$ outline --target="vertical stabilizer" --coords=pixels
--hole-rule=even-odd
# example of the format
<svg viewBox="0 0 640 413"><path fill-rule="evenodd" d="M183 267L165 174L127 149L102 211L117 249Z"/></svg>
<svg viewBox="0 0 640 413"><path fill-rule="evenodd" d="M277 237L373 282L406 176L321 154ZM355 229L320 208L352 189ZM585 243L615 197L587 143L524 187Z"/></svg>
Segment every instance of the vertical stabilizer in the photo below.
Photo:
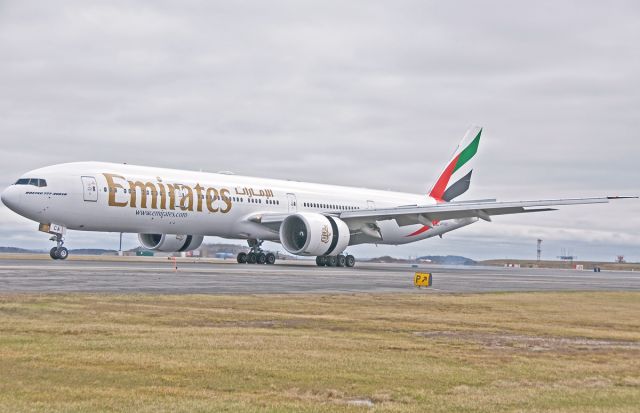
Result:
<svg viewBox="0 0 640 413"><path fill-rule="evenodd" d="M474 126L466 132L464 137L456 149L453 156L439 176L436 182L429 192L429 196L440 202L448 202L461 195L469 189L473 170L473 162L478 149L482 128L478 126Z"/></svg>

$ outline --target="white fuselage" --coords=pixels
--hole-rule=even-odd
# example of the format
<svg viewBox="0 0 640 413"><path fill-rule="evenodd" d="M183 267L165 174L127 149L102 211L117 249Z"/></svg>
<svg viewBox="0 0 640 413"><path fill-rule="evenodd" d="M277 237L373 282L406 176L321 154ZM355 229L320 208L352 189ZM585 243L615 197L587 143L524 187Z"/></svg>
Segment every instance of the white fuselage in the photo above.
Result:
<svg viewBox="0 0 640 413"><path fill-rule="evenodd" d="M437 202L426 195L404 193L232 175L96 162L78 162L51 166L31 171L23 175L23 179L39 179L42 185L24 184L11 185L2 195L3 202L14 211L34 221L45 224L57 224L73 230L137 233L178 234L213 236L235 239L258 239L278 241L278 233L246 218L261 213L282 213L303 212L336 213L357 209L390 208L412 205L431 205ZM419 225L399 226L393 219L378 223L382 238L375 243L403 244L441 234L448 225L456 225L456 222L435 223L432 229ZM355 237L350 244L363 243Z"/></svg>

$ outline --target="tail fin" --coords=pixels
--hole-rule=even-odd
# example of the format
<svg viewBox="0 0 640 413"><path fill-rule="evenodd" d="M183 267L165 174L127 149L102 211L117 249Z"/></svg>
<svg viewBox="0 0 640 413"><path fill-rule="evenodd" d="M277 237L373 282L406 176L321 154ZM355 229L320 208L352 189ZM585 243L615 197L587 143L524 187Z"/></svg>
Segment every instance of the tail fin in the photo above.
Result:
<svg viewBox="0 0 640 413"><path fill-rule="evenodd" d="M473 161L477 152L482 131L482 127L474 126L466 132L464 137L456 149L452 158L442 172L430 191L429 196L441 202L448 202L461 195L469 189L470 185L473 165Z"/></svg>

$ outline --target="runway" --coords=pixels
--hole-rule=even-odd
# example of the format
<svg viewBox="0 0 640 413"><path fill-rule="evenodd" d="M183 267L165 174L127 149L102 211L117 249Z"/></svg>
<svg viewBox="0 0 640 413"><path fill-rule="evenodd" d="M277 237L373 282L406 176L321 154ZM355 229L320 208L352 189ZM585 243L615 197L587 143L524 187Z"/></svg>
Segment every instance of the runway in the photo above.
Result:
<svg viewBox="0 0 640 413"><path fill-rule="evenodd" d="M151 261L147 262L16 260L0 260L0 293L48 293L81 292L189 294L193 293L222 294L305 293L466 293L522 291L640 291L640 272L605 271L598 273L588 271L486 267L467 266L463 267L422 265L417 268L407 265L372 264L358 263L355 268L319 268L309 263L281 263L274 265L240 265L228 261L216 263L179 262L177 272L169 261ZM416 270L433 272L433 287L418 289L413 286L413 275Z"/></svg>

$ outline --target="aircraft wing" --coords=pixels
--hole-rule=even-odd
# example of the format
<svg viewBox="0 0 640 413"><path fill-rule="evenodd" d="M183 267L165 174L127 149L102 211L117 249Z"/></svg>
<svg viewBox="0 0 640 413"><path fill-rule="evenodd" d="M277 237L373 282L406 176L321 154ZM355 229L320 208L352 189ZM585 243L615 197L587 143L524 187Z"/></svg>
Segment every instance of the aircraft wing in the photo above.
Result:
<svg viewBox="0 0 640 413"><path fill-rule="evenodd" d="M555 210L554 206L586 204L607 203L612 199L618 199L623 197L603 197L601 198L582 198L524 201L515 201L499 202L495 201L463 202L451 202L434 205L397 207L395 208L369 209L340 212L339 217L345 221L354 220L381 221L395 219L400 226L416 224L423 224L428 225L432 221L476 217L488 221L492 221L490 216L548 211Z"/></svg>
<svg viewBox="0 0 640 413"><path fill-rule="evenodd" d="M491 216L549 211L555 210L555 206L607 203L612 199L635 198L637 197L601 197L599 198L580 198L522 201L513 201L499 202L492 200L481 201L449 202L435 205L415 206L406 206L390 208L366 209L347 211L326 212L325 214L335 216L343 220L348 224L352 222L372 222L390 220L396 220L399 226L421 224L430 226L433 221L475 217L491 222ZM265 225L277 230L280 224L290 213L266 213L250 216L248 220Z"/></svg>

